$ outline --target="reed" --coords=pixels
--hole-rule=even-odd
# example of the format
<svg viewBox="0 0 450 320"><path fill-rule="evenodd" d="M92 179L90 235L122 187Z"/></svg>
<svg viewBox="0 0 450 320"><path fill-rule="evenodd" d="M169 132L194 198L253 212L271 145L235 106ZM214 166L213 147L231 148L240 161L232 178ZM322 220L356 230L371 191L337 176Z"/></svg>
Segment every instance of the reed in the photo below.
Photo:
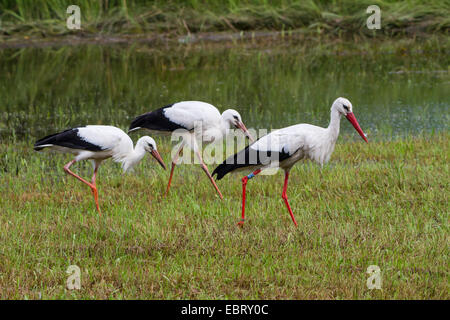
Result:
<svg viewBox="0 0 450 320"><path fill-rule="evenodd" d="M256 0L200 1L196 0L180 1L175 0L158 1L101 0L97 1L77 0L82 12L82 29L85 34L139 34L153 32L175 34L202 32L264 30L277 30L281 31L300 30L307 34L329 34L335 37L348 35L375 36L414 36L435 33L448 34L450 23L450 5L448 1L434 0L430 1L408 0L399 1L379 0L344 0L340 1L318 0L299 1L287 0L272 1ZM66 9L74 1L66 0L33 1L25 0L0 0L0 16L2 23L3 36L24 35L42 36L46 37L71 33L66 27L65 22L67 16ZM375 32L365 27L367 17L366 8L374 3L382 9L382 29Z"/></svg>

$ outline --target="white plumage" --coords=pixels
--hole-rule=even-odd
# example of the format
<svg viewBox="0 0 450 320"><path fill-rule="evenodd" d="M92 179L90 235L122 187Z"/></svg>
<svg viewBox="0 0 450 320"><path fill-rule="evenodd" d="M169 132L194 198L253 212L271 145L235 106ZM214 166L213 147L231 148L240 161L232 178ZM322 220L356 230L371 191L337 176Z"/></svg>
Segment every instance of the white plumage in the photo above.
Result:
<svg viewBox="0 0 450 320"><path fill-rule="evenodd" d="M188 130L193 130L195 126L202 125L204 131L211 128L230 129L230 123L224 120L218 109L211 104L199 101L183 101L172 105L171 107L164 109L164 114L169 120L182 126Z"/></svg>
<svg viewBox="0 0 450 320"><path fill-rule="evenodd" d="M195 152L201 163L203 169L207 175L221 198L223 198L221 193L211 176L202 158L199 147L206 144L223 139L231 128L237 128L242 130L247 137L252 141L252 138L242 121L240 114L235 110L229 109L220 114L219 110L209 103L198 101L181 101L139 116L134 119L130 126L129 132L144 128L152 131L163 132L171 132L178 131L183 140L172 161L172 167L166 192L168 193L173 175L173 171L179 156L184 146L186 145Z"/></svg>
<svg viewBox="0 0 450 320"><path fill-rule="evenodd" d="M252 178L263 170L274 167L279 167L285 169L285 183L282 195L294 223L297 224L290 208L287 198L286 191L289 172L293 165L302 159L309 159L321 165L329 161L331 155L334 150L335 144L339 134L340 123L340 119L342 115L346 116L364 140L368 142L356 119L352 111L352 105L349 100L342 98L338 98L334 102L331 108L331 119L328 128L323 128L308 124L299 124L276 130L265 136L238 153L227 159L213 171L213 175L217 174L217 179L220 180L228 173L233 171L248 170L257 170L242 179L243 187L242 219L240 223L242 224L244 220L245 204L245 189L248 179Z"/></svg>
<svg viewBox="0 0 450 320"><path fill-rule="evenodd" d="M165 166L157 150L156 143L151 137L145 136L140 138L134 148L132 139L122 130L116 127L99 125L89 125L82 127L77 127L44 137L36 142L34 148L37 152L46 148L52 150L75 155L74 159L64 166L64 170L68 173L89 186L94 194L97 209L100 213L98 202L98 195L95 181L98 168L102 161L112 157L114 161L121 163L123 170L127 171L133 168L144 156L147 151L165 168ZM68 169L76 162L88 159L93 160L94 164L94 173L91 184Z"/></svg>

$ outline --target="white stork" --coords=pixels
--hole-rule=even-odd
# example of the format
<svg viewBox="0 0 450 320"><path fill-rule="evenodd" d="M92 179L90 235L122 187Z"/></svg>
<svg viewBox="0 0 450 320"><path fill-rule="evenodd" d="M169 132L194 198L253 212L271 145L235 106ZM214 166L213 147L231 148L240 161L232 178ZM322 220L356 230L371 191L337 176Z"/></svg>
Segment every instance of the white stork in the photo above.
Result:
<svg viewBox="0 0 450 320"><path fill-rule="evenodd" d="M235 110L231 109L225 110L221 115L218 109L211 104L199 101L184 101L175 103L136 117L132 122L129 129L128 133L143 128L158 132L172 132L176 130L186 130L183 140L172 161L172 166L168 183L165 194L169 191L175 166L184 145L188 146L194 151L201 163L201 166L215 188L221 199L223 199L222 195L203 160L197 144L207 144L222 139L230 128L240 128L248 138L253 142L253 139L243 123L240 114Z"/></svg>
<svg viewBox="0 0 450 320"><path fill-rule="evenodd" d="M47 136L37 141L34 146L34 150L39 151L45 148L59 152L75 154L75 158L64 166L64 171L73 176L90 187L93 193L98 212L101 213L98 202L98 193L96 185L96 177L98 168L102 161L108 158L112 157L115 162L120 162L124 171L125 172L133 168L144 156L148 151L159 163L166 170L165 164L157 150L155 141L151 137L147 136L142 137L137 141L135 149L131 139L126 133L117 127L98 125L87 125L89 126L71 128L62 132ZM88 159L92 160L94 165L94 171L91 183L72 172L69 168L76 162Z"/></svg>
<svg viewBox="0 0 450 320"><path fill-rule="evenodd" d="M284 169L285 173L285 178L282 196L293 222L297 227L297 223L290 207L286 193L289 175L289 171L296 162L302 159L309 159L321 165L328 162L333 151L339 134L341 116L344 115L350 122L363 139L368 142L352 111L352 105L349 100L342 98L338 98L333 103L331 109L331 120L327 129L308 124L299 124L277 130L261 138L241 151L232 156L227 159L213 171L213 175L217 174L217 179L220 180L229 172L241 170L249 170L254 171L242 179L243 192L242 205L242 218L238 225L243 226L245 214L246 185L249 180L265 169L277 167Z"/></svg>

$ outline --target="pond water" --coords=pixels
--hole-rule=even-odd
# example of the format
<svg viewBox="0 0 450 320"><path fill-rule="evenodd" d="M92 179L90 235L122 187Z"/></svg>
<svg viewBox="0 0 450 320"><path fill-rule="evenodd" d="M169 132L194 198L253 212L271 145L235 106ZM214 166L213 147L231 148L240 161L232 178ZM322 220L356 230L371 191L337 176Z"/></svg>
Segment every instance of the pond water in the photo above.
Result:
<svg viewBox="0 0 450 320"><path fill-rule="evenodd" d="M101 46L88 45L76 47L5 49L0 51L0 138L7 139L12 136L20 140L34 139L72 126L88 124L112 124L126 129L134 116L180 100L201 100L211 103L220 109L233 108L239 110L248 128L277 128L303 122L324 126L328 126L330 105L338 96L349 97L361 126L371 139L382 139L448 129L450 98L449 56L439 53L423 53L403 54L394 52L381 54L305 54L305 50L293 47L262 49L234 46L230 48L184 47L155 49L147 46ZM343 122L341 127L344 134L355 134L350 124Z"/></svg>

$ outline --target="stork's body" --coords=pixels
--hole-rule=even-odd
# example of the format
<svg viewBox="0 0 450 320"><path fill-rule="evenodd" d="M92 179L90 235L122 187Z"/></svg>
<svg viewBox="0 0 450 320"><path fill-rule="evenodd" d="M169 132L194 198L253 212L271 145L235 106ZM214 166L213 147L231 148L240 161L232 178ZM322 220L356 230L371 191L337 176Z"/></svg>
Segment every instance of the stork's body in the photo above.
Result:
<svg viewBox="0 0 450 320"><path fill-rule="evenodd" d="M65 172L73 176L89 186L93 193L97 209L100 214L98 199L98 193L96 185L96 177L98 168L102 161L112 157L114 161L121 163L124 171L132 169L144 156L146 152L151 153L165 169L165 166L156 148L156 143L151 137L145 136L140 138L137 143L135 149L131 138L126 133L117 127L97 125L87 125L89 126L72 128L65 131L47 136L37 141L34 146L35 151L40 151L46 148L57 152L70 153L74 155L74 159L67 163L64 167ZM94 171L91 183L72 172L69 168L78 161L91 159L94 164Z"/></svg>
<svg viewBox="0 0 450 320"><path fill-rule="evenodd" d="M139 116L134 119L130 126L129 132L144 128L153 131L164 133L170 133L178 130L183 140L172 161L172 166L168 184L166 190L166 195L170 188L174 169L177 163L180 153L186 144L197 156L204 171L215 188L221 199L223 198L221 192L212 178L207 167L203 161L198 145L205 145L221 139L226 136L227 132L230 128L240 128L251 140L251 137L242 121L241 117L237 111L229 109L220 114L219 110L211 104L199 101L182 101L153 111Z"/></svg>
<svg viewBox="0 0 450 320"><path fill-rule="evenodd" d="M252 178L263 170L269 168L279 167L285 170L285 179L282 196L295 225L297 224L289 204L286 192L290 170L294 164L303 159L309 159L321 165L328 162L334 149L339 133L341 115L345 115L361 136L367 142L366 138L355 118L352 112L352 105L347 99L339 98L333 103L331 110L331 118L329 126L324 128L308 124L299 124L277 130L270 133L226 160L214 170L213 175L217 174L218 181L225 175L230 172L243 170L254 171L242 179L243 187L242 216L240 224L243 223L245 216L245 194L247 181Z"/></svg>

